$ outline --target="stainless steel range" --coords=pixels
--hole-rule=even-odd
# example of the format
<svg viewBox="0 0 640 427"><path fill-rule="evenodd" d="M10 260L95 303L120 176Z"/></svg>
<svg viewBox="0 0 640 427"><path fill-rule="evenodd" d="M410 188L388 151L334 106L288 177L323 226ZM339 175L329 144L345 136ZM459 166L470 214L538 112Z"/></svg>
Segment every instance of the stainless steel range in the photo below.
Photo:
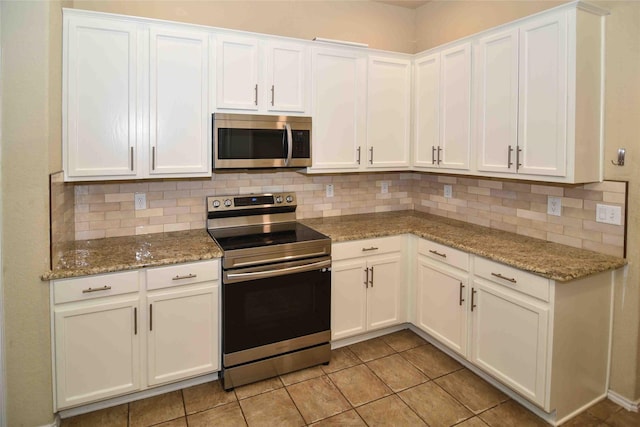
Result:
<svg viewBox="0 0 640 427"><path fill-rule="evenodd" d="M330 238L296 221L296 198L294 193L257 194L207 197L208 232L223 250L222 305L222 345L223 357L222 382L225 390L262 379L330 361L331 242Z"/></svg>

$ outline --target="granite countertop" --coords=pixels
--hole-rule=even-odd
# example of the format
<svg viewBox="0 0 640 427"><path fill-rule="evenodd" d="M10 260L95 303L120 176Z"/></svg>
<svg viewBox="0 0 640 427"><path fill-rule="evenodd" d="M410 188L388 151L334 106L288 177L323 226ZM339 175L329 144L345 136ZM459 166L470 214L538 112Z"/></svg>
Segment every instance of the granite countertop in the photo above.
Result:
<svg viewBox="0 0 640 427"><path fill-rule="evenodd" d="M303 223L331 237L333 242L345 241L411 233L423 238L512 266L560 282L564 282L624 266L627 263L625 259L529 237L416 211L401 211L397 212L367 214L302 220Z"/></svg>
<svg viewBox="0 0 640 427"><path fill-rule="evenodd" d="M46 272L42 277L42 281L135 269L152 266L156 266L218 258L222 256L223 252L204 229L200 230L181 231L78 241L64 243L58 250L58 260L51 271Z"/></svg>

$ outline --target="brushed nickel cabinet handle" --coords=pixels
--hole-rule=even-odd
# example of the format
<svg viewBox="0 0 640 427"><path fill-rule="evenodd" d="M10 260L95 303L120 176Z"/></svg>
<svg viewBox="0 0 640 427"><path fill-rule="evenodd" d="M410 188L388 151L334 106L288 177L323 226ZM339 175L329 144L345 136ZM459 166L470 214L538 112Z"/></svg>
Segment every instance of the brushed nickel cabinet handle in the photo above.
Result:
<svg viewBox="0 0 640 427"><path fill-rule="evenodd" d="M377 247L372 247L374 246L367 248L362 248L362 252L372 251L380 249Z"/></svg>
<svg viewBox="0 0 640 427"><path fill-rule="evenodd" d="M271 105L274 106L274 85L272 85L271 88Z"/></svg>
<svg viewBox="0 0 640 427"><path fill-rule="evenodd" d="M154 330L153 329L153 319L152 304L150 304L149 307L149 319L150 331Z"/></svg>
<svg viewBox="0 0 640 427"><path fill-rule="evenodd" d="M372 288L373 288L374 282L373 284L374 276L374 270L373 266L370 268L371 274L369 282Z"/></svg>
<svg viewBox="0 0 640 427"><path fill-rule="evenodd" d="M459 305L462 306L462 303L465 301L463 297L463 291L465 287L462 282L460 282L459 289Z"/></svg>
<svg viewBox="0 0 640 427"><path fill-rule="evenodd" d="M516 153L516 170L517 172L522 165L520 162L520 153L522 152L522 148L518 147L517 146Z"/></svg>
<svg viewBox="0 0 640 427"><path fill-rule="evenodd" d="M441 151L443 150L439 145L437 148L437 164L440 165L441 161Z"/></svg>
<svg viewBox="0 0 640 427"><path fill-rule="evenodd" d="M434 254L443 258L445 258L448 256L444 253L441 253L435 250L429 250L430 253Z"/></svg>
<svg viewBox="0 0 640 427"><path fill-rule="evenodd" d="M493 273L492 271L491 275L499 278L510 282L513 283L517 283L517 281L515 278L511 278L504 276L499 273Z"/></svg>
<svg viewBox="0 0 640 427"><path fill-rule="evenodd" d="M509 169L510 169L513 164L512 160L511 162L511 157L513 150L512 146L510 144L508 147L508 163L507 165Z"/></svg>
<svg viewBox="0 0 640 427"><path fill-rule="evenodd" d="M156 158L156 146L152 147L152 170L155 170Z"/></svg>
<svg viewBox="0 0 640 427"><path fill-rule="evenodd" d="M137 307L134 307L134 335L137 335Z"/></svg>
<svg viewBox="0 0 640 427"><path fill-rule="evenodd" d="M187 275L182 275L184 276L176 275L176 276L171 279L173 280L178 280L196 278L197 276L197 274L189 274Z"/></svg>
<svg viewBox="0 0 640 427"><path fill-rule="evenodd" d="M475 295L477 292L473 287L472 289L471 307L471 311L473 312L474 308L477 307L477 306L474 301L475 299Z"/></svg>
<svg viewBox="0 0 640 427"><path fill-rule="evenodd" d="M258 84L256 84L255 87L255 97L254 101L256 106L258 105Z"/></svg>
<svg viewBox="0 0 640 427"><path fill-rule="evenodd" d="M432 164L436 164L436 160L435 155L436 147L434 146L432 146Z"/></svg>
<svg viewBox="0 0 640 427"><path fill-rule="evenodd" d="M369 268L365 268L365 271L366 275L364 283L366 286L366 288L370 287L368 286L369 280Z"/></svg>
<svg viewBox="0 0 640 427"><path fill-rule="evenodd" d="M358 146L357 151L357 162L359 166L361 163L361 148L362 147Z"/></svg>
<svg viewBox="0 0 640 427"><path fill-rule="evenodd" d="M134 147L130 147L130 167L131 171L134 171Z"/></svg>
<svg viewBox="0 0 640 427"><path fill-rule="evenodd" d="M89 293L101 291L104 291L112 289L112 287L107 285L104 286L99 288L93 288L89 287L88 289L85 289L81 292L84 293Z"/></svg>
<svg viewBox="0 0 640 427"><path fill-rule="evenodd" d="M373 153L374 147L370 147L369 152L370 150L370 158L369 163L372 164L373 164Z"/></svg>

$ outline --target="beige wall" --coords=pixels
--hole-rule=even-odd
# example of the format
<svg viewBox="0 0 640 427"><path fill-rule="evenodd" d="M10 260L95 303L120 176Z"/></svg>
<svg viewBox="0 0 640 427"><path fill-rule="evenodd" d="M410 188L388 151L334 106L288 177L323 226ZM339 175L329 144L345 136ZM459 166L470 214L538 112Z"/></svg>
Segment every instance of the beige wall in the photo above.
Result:
<svg viewBox="0 0 640 427"><path fill-rule="evenodd" d="M640 51L640 1L602 1L597 4L610 10L611 14L606 20L606 37L605 156L605 180L629 180L628 207L628 236L638 236L640 232L640 161L634 150L640 147L638 136L640 132ZM441 1L435 0L416 10L416 51L421 51L554 6L559 3L547 1ZM639 344L640 308L640 242L634 237L628 239L628 258L630 262L628 276L624 282L617 284L616 290L611 388L631 401L640 398L640 348ZM627 164L623 167L615 167L608 161L614 158L618 147L625 147L627 151Z"/></svg>

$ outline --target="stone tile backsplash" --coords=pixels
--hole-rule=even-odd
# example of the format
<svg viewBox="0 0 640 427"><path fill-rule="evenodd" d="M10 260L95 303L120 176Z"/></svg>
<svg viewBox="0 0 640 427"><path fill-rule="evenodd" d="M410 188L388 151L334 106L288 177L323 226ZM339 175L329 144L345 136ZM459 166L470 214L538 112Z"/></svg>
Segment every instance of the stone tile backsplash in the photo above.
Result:
<svg viewBox="0 0 640 427"><path fill-rule="evenodd" d="M596 203L604 203L621 207L625 212L626 182L608 182L580 185L563 185L521 182L407 172L338 174L334 175L307 175L285 171L264 172L216 172L211 179L174 180L86 183L75 184L75 239L80 240L119 236L204 228L206 220L205 197L209 195L242 194L265 192L296 192L298 199L298 219L306 218L413 209L564 244L623 257L625 227L605 224L595 222ZM547 196L561 197L562 203L562 217L547 215ZM146 193L147 209L134 211L134 195L138 192ZM324 186L330 182L334 187L334 197L326 197ZM452 185L452 198L445 198L443 194L445 184ZM381 190L383 181L388 182L388 192L383 194Z"/></svg>

